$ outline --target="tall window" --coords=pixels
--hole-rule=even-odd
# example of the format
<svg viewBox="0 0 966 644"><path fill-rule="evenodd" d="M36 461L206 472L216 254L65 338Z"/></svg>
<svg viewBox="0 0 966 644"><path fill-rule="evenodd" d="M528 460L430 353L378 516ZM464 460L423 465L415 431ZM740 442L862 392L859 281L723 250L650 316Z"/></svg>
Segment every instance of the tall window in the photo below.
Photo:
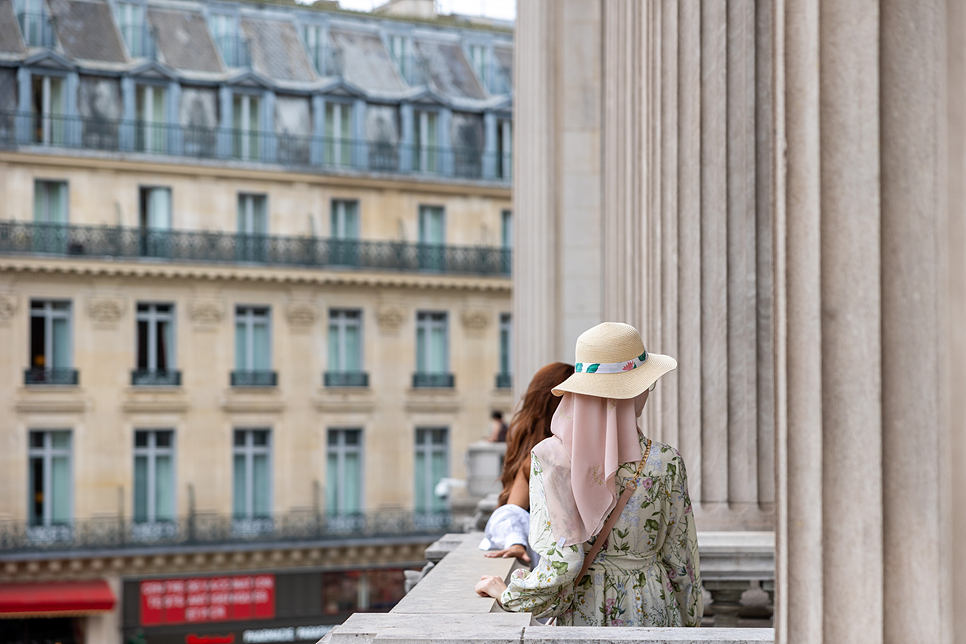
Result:
<svg viewBox="0 0 966 644"><path fill-rule="evenodd" d="M448 476L448 428L416 428L415 460L415 511L423 512L445 511L447 507L446 499L439 497L435 494L435 488L442 478Z"/></svg>
<svg viewBox="0 0 966 644"><path fill-rule="evenodd" d="M27 47L53 47L56 43L50 17L47 11L43 0L14 0L13 6Z"/></svg>
<svg viewBox="0 0 966 644"><path fill-rule="evenodd" d="M497 119L497 177L503 179L509 180L512 176L512 121L509 119Z"/></svg>
<svg viewBox="0 0 966 644"><path fill-rule="evenodd" d="M176 385L180 383L174 368L174 306L170 304L137 303L137 368L133 377L133 385L158 384Z"/></svg>
<svg viewBox="0 0 966 644"><path fill-rule="evenodd" d="M60 301L32 300L30 309L31 323L30 355L27 382L33 384L43 383L56 384L76 384L76 373L71 367L71 341L70 337L71 315L70 302Z"/></svg>
<svg viewBox="0 0 966 644"><path fill-rule="evenodd" d="M250 59L248 51L240 36L237 16L221 14L211 14L209 20L215 39L226 66L231 67L250 67Z"/></svg>
<svg viewBox="0 0 966 644"><path fill-rule="evenodd" d="M139 214L141 255L151 257L168 257L170 253L171 205L171 189L166 187L141 187L139 191Z"/></svg>
<svg viewBox="0 0 966 644"><path fill-rule="evenodd" d="M69 523L72 515L71 482L71 431L57 430L59 431L31 431L29 435L29 492L28 505L29 523L33 526L47 526Z"/></svg>
<svg viewBox="0 0 966 644"><path fill-rule="evenodd" d="M357 242L359 238L359 219L358 214L359 206L358 201L350 200L331 200L331 237L330 244L331 256L330 261L334 264L346 266L354 266L358 264L359 246Z"/></svg>
<svg viewBox="0 0 966 644"><path fill-rule="evenodd" d="M358 513L362 510L362 429L329 429L327 443L326 498L326 510L328 514L334 515Z"/></svg>
<svg viewBox="0 0 966 644"><path fill-rule="evenodd" d="M443 270L445 266L445 212L443 207L433 206L419 206L419 241L420 245L418 252L420 268L431 270Z"/></svg>
<svg viewBox="0 0 966 644"><path fill-rule="evenodd" d="M268 232L267 207L267 199L266 195L238 193L238 215L237 219L239 236L237 242L236 255L240 261L265 261L267 250L267 241L266 236Z"/></svg>
<svg viewBox="0 0 966 644"><path fill-rule="evenodd" d="M470 61L480 80L485 88L488 82L486 47L483 45L474 44L469 46Z"/></svg>
<svg viewBox="0 0 966 644"><path fill-rule="evenodd" d="M417 85L425 82L424 71L421 65L417 65L413 52L412 39L408 36L400 34L391 34L389 38L389 52L392 60L404 82L410 85Z"/></svg>
<svg viewBox="0 0 966 644"><path fill-rule="evenodd" d="M34 185L34 222L41 225L35 227L32 242L32 247L35 252L63 253L67 250L68 240L68 232L66 226L68 222L68 186L67 182L57 181L35 180Z"/></svg>
<svg viewBox="0 0 966 644"><path fill-rule="evenodd" d="M499 375L505 377L502 383L498 377L498 387L511 387L509 377L511 373L511 358L512 354L511 335L511 316L508 312L500 314L499 335Z"/></svg>
<svg viewBox="0 0 966 644"><path fill-rule="evenodd" d="M141 523L168 522L173 520L175 515L174 445L173 430L137 430L134 439L134 522Z"/></svg>
<svg viewBox="0 0 966 644"><path fill-rule="evenodd" d="M271 496L271 450L270 431L266 429L235 429L234 434L233 459L233 515L235 519L257 519L270 517L272 509Z"/></svg>
<svg viewBox="0 0 966 644"><path fill-rule="evenodd" d="M323 27L316 25L303 25L302 33L306 48L318 74L323 77L338 75L342 73L338 52L327 44Z"/></svg>
<svg viewBox="0 0 966 644"><path fill-rule="evenodd" d="M417 325L416 350L417 356L416 373L414 377L414 386L443 387L453 387L452 376L448 372L448 333L447 314L443 312L421 312L417 312Z"/></svg>
<svg viewBox="0 0 966 644"><path fill-rule="evenodd" d="M413 117L414 133L413 166L414 170L425 172L434 173L439 170L438 147L438 116L435 112L416 110Z"/></svg>
<svg viewBox="0 0 966 644"><path fill-rule="evenodd" d="M362 372L362 311L357 309L332 309L329 313L329 345L328 358L329 372Z"/></svg>
<svg viewBox="0 0 966 644"><path fill-rule="evenodd" d="M271 370L270 309L266 307L238 306L236 310L236 332L235 363L236 373L232 376L235 385L253 385L274 386L274 374Z"/></svg>
<svg viewBox="0 0 966 644"><path fill-rule="evenodd" d="M502 264L503 272L507 274L511 272L513 238L512 217L512 210L503 210L501 214L501 244L503 253L502 260Z"/></svg>
<svg viewBox="0 0 966 644"><path fill-rule="evenodd" d="M144 25L144 9L143 5L126 2L116 2L114 6L114 12L123 38L131 57L139 57L144 55L143 42L142 40L145 34Z"/></svg>
<svg viewBox="0 0 966 644"><path fill-rule="evenodd" d="M325 123L324 160L326 164L347 167L352 165L352 145L351 120L352 106L347 103L327 102L325 106Z"/></svg>
<svg viewBox="0 0 966 644"><path fill-rule="evenodd" d="M45 145L63 145L65 141L65 102L64 79L56 76L38 75L33 75L31 87L32 94L31 99L33 121L32 136L32 142Z"/></svg>
<svg viewBox="0 0 966 644"><path fill-rule="evenodd" d="M257 96L246 94L236 94L233 99L233 157L247 160L260 158L260 101Z"/></svg>
<svg viewBox="0 0 966 644"><path fill-rule="evenodd" d="M160 86L146 84L137 86L135 94L136 104L136 121L135 146L138 151L158 153L166 152L167 126L165 89Z"/></svg>

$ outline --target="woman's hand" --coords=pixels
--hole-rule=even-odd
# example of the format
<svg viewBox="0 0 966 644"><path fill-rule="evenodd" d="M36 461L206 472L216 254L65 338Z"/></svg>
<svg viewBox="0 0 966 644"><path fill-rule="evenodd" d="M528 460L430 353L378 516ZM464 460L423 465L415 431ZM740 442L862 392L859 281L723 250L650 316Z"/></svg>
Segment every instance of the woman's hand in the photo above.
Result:
<svg viewBox="0 0 966 644"><path fill-rule="evenodd" d="M490 597L494 598L498 601L503 592L507 587L502 578L488 575L481 576L481 581L476 584L475 589L476 593L483 597Z"/></svg>
<svg viewBox="0 0 966 644"><path fill-rule="evenodd" d="M504 558L515 557L527 563L531 561L526 549L522 544L514 544L508 548L496 551L488 551L484 553L484 556L490 558Z"/></svg>

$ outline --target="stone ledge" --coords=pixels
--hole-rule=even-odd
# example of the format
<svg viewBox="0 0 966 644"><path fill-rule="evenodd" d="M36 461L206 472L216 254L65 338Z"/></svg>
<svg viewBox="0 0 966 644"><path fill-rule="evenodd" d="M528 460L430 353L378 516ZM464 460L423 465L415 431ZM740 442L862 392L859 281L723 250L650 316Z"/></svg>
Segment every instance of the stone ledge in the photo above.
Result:
<svg viewBox="0 0 966 644"><path fill-rule="evenodd" d="M698 531L698 541L701 563L701 576L704 581L729 580L739 581L772 580L775 575L775 540L773 532L706 532Z"/></svg>

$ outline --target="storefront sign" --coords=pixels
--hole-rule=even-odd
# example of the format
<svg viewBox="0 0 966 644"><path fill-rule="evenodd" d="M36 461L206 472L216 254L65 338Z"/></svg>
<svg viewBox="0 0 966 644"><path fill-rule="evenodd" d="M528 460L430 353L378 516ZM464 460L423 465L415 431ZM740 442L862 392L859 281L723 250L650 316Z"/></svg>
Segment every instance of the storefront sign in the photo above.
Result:
<svg viewBox="0 0 966 644"><path fill-rule="evenodd" d="M275 617L275 574L145 580L140 582L140 625L147 626L261 619L271 619Z"/></svg>
<svg viewBox="0 0 966 644"><path fill-rule="evenodd" d="M245 630L242 635L243 644L270 644L285 642L318 641L335 627L331 625L319 625L317 626L306 626L275 628Z"/></svg>

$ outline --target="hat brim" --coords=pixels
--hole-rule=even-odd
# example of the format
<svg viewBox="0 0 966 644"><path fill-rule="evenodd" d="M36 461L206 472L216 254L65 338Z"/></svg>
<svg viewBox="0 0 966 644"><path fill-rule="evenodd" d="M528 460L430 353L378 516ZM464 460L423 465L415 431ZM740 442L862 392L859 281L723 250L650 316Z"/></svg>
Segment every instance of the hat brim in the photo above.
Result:
<svg viewBox="0 0 966 644"><path fill-rule="evenodd" d="M590 373L575 373L551 390L554 396L561 396L567 392L613 399L628 399L637 397L664 375L677 367L677 361L670 356L648 353L646 362L631 371L610 374Z"/></svg>

